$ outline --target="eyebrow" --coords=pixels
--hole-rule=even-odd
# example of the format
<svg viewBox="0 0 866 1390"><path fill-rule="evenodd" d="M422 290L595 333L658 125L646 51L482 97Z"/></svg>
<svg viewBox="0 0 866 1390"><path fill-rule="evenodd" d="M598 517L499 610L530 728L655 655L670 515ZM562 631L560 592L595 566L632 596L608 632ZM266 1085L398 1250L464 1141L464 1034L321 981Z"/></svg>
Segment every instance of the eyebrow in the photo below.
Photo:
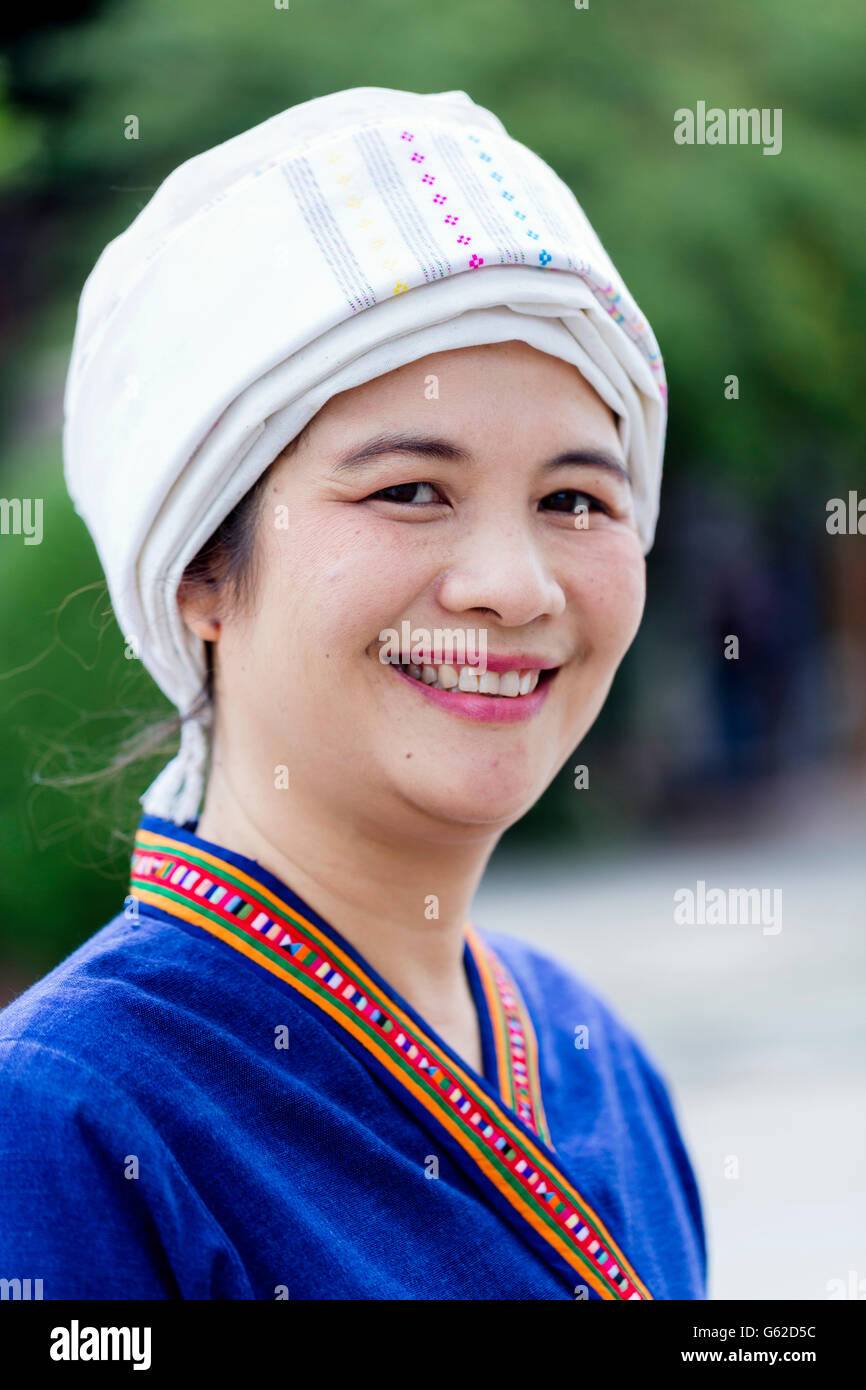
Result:
<svg viewBox="0 0 866 1390"><path fill-rule="evenodd" d="M385 433L376 437L357 449L338 455L333 471L338 474L371 460L388 454L403 453L452 462L472 463L473 457L469 451L446 439L425 436ZM631 479L627 469L613 453L596 447L565 451L546 461L542 466L546 471L570 464L599 467L615 474L631 486Z"/></svg>

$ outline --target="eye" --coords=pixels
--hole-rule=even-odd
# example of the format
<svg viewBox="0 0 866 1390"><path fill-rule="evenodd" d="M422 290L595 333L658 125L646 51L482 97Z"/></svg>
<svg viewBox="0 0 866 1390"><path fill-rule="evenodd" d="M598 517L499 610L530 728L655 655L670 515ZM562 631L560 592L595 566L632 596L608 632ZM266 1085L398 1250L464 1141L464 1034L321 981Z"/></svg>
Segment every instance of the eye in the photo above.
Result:
<svg viewBox="0 0 866 1390"><path fill-rule="evenodd" d="M540 509L555 511L568 514L576 514L582 511L608 513L608 508L595 497L587 493L572 489L568 489L555 492L544 498L539 505Z"/></svg>
<svg viewBox="0 0 866 1390"><path fill-rule="evenodd" d="M431 483L424 481L396 485L382 489L372 494L367 500L380 499L401 504L418 506L432 503L441 502L445 500Z"/></svg>

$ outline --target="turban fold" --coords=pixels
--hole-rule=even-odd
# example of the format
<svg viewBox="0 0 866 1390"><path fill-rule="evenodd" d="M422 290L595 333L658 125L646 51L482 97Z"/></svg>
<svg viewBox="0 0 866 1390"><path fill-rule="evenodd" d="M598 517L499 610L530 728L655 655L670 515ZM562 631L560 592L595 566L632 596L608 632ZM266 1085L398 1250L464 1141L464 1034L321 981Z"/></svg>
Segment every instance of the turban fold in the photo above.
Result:
<svg viewBox="0 0 866 1390"><path fill-rule="evenodd" d="M665 373L655 338L570 190L538 156L510 137L499 120L460 91L428 95L360 87L303 103L182 164L165 180L128 229L105 248L82 291L64 402L64 468L69 493L94 538L122 634L184 718L180 752L141 799L146 811L183 823L195 816L203 787L207 717L187 717L205 685L205 647L184 625L175 597L185 566L274 459L331 397L434 352L517 339L574 365L615 413L634 492L637 522L644 552L651 547L657 515L666 417Z"/></svg>

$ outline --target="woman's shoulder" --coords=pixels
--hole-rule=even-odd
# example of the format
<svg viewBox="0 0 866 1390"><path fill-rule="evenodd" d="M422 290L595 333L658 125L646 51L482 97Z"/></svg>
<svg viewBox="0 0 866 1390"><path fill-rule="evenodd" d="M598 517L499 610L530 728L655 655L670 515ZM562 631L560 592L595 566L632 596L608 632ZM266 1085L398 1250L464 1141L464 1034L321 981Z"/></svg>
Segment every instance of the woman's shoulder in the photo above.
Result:
<svg viewBox="0 0 866 1390"><path fill-rule="evenodd" d="M236 1055L261 1056L261 1037L272 1036L274 1018L291 1025L304 1014L303 1002L291 990L216 937L135 905L120 913L0 1012L0 1063L8 1077L17 1067L32 1093L36 1087L53 1088L53 1077L71 1066L111 1084L149 1114L160 1112L166 1090L176 1097L181 1080L189 1095L208 1093L219 1084L221 1068L213 1063L216 1056L228 1068Z"/></svg>
<svg viewBox="0 0 866 1390"><path fill-rule="evenodd" d="M122 911L0 1011L0 1040L43 1042L50 1047L62 1041L61 1051L70 1049L77 1037L86 1037L92 1029L103 1029L115 1003L130 996L136 985L152 998L159 976L171 956L179 964L184 953L176 949L183 944L172 940L171 928L163 922L138 916L132 920Z"/></svg>
<svg viewBox="0 0 866 1390"><path fill-rule="evenodd" d="M630 1154L641 1191L655 1192L660 1209L671 1203L671 1193L679 1191L701 1267L700 1283L705 1279L706 1249L701 1202L694 1173L679 1126L676 1103L664 1073L644 1041L637 1036L605 996L568 965L526 941L503 933L483 932L484 937L511 973L528 1009L537 1038L542 1087L549 1118L556 1123L561 1148L578 1164L584 1164L587 1152L615 1151L608 1166L622 1177ZM616 1182L611 1181L606 1199L613 1211L623 1197ZM581 1116L577 1132L574 1128L574 1115Z"/></svg>
<svg viewBox="0 0 866 1390"><path fill-rule="evenodd" d="M234 1012L243 987L219 942L194 937L177 924L157 917L123 910L0 1012L0 1054L5 1070L17 1066L35 1082L72 1066L126 1088L134 1096L146 1082L147 1066L205 1028L222 1026Z"/></svg>
<svg viewBox="0 0 866 1390"><path fill-rule="evenodd" d="M153 1010L157 999L153 984L169 943L160 944L165 932L163 923L132 924L121 912L0 1011L0 1064L6 1085L15 1089L18 1111L31 1100L38 1108L47 1096L58 1106L66 1099L75 1107L77 1090L84 1096L100 1095L114 1073L113 1056L129 1046L131 1030L127 1025L136 997L140 1015ZM151 988L144 982L151 976Z"/></svg>
<svg viewBox="0 0 866 1390"><path fill-rule="evenodd" d="M525 938L485 928L481 934L496 955L508 969L521 991L532 1013L534 1001L545 1017L559 1017L577 1020L575 1009L598 1022L604 1022L611 1033L636 1044L636 1039L613 1005L600 990L571 965Z"/></svg>
<svg viewBox="0 0 866 1390"><path fill-rule="evenodd" d="M214 1260L235 1268L236 1257L176 1155L177 1122L171 1094L187 1081L186 1067L177 1054L184 1037L194 1039L198 1031L189 938L166 923L141 917L134 923L119 915L0 1013L0 1187L4 1194L4 1218L0 1225L0 1268L24 1275L37 1270L48 1298L176 1298L175 1270L184 1268L185 1250L212 1250ZM204 1258L189 1274L194 1297L210 1297L195 1278L210 1279L211 1260Z"/></svg>
<svg viewBox="0 0 866 1390"><path fill-rule="evenodd" d="M670 1112L671 1099L663 1073L651 1050L601 990L570 965L524 938L486 929L481 934L512 975L526 1004L542 1049L571 1055L575 1050L605 1058L606 1062L616 1067L622 1081L630 1078L643 1089L650 1089L657 1104Z"/></svg>

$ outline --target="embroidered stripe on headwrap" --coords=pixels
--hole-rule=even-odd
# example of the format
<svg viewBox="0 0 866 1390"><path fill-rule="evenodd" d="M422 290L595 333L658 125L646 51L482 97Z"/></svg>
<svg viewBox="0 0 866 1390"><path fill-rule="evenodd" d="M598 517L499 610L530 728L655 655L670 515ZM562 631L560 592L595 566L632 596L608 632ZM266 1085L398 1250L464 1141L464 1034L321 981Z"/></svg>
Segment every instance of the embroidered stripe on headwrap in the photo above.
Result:
<svg viewBox="0 0 866 1390"><path fill-rule="evenodd" d="M298 105L181 165L167 178L129 228L105 248L82 292L65 397L64 454L68 491L95 540L121 631L184 719L180 751L142 798L145 811L183 824L196 815L203 790L208 718L187 717L205 685L204 644L186 629L175 598L184 567L275 458L332 396L435 352L517 339L574 365L615 413L633 485L638 526L644 551L652 545L658 505L666 415L665 373L655 338L570 190L540 158L509 136L499 120L460 91L427 95L360 87Z"/></svg>

